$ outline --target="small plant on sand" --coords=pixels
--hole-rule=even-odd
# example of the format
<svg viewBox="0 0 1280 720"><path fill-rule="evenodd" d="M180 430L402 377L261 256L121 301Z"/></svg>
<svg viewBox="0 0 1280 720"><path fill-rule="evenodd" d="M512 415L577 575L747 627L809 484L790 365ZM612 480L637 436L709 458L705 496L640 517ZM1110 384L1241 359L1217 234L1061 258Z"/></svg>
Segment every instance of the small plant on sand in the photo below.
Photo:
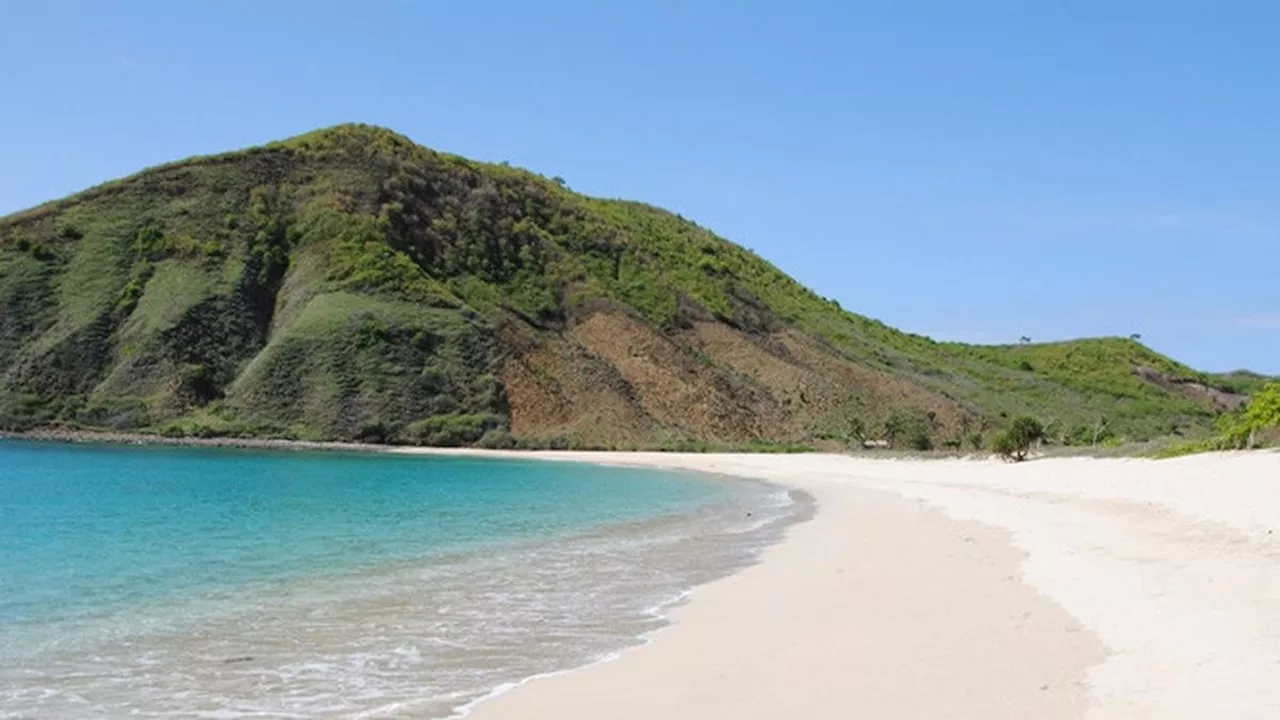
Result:
<svg viewBox="0 0 1280 720"><path fill-rule="evenodd" d="M992 445L992 450L1004 460L1018 462L1025 460L1029 451L1034 444L1044 439L1045 435L1044 426L1034 418L1026 416L1015 418L1010 427L998 434L994 439Z"/></svg>

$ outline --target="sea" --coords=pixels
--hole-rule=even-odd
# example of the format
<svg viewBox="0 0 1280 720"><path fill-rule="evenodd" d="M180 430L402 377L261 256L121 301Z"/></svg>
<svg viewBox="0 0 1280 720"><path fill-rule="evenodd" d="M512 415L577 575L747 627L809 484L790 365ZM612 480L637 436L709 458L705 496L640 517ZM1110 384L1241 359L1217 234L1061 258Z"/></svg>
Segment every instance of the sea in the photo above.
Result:
<svg viewBox="0 0 1280 720"><path fill-rule="evenodd" d="M806 498L764 483L688 473L549 461L340 452L86 445L0 440L0 718L178 717L183 718L445 718L463 716L477 703L532 678L610 659L668 623L667 613L700 585L745 567L811 509Z"/></svg>

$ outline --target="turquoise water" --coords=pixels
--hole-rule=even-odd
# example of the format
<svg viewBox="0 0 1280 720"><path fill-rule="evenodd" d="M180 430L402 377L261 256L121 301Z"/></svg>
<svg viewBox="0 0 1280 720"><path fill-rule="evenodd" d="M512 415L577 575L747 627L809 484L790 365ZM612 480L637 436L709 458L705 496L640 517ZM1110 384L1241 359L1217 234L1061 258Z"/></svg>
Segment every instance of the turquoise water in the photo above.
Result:
<svg viewBox="0 0 1280 720"><path fill-rule="evenodd" d="M112 715L135 711L168 716L396 716L405 712L441 718L508 682L598 659L631 643L661 622L661 609L682 597L692 586L740 567L779 532L794 503L769 486L642 470L515 460L0 442L0 713Z"/></svg>
<svg viewBox="0 0 1280 720"><path fill-rule="evenodd" d="M601 470L590 466L524 461L167 448L98 447L0 443L0 572L5 588L0 595L0 624L86 612L171 594L184 594L227 585L348 570L365 565L456 550L472 545L571 533L585 528L677 512L716 500L723 487L685 477L626 469Z"/></svg>

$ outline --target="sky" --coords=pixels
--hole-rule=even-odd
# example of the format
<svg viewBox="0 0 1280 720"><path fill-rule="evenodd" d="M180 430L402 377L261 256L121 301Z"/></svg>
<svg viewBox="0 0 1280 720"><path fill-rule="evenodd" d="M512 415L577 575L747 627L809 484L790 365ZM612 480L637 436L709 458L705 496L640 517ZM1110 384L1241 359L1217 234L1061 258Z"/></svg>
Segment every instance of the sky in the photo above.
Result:
<svg viewBox="0 0 1280 720"><path fill-rule="evenodd" d="M819 293L856 312L942 340L994 343L1140 333L1148 345L1201 369L1280 372L1280 48L1280 2L1079 1L720 2L290 1L89 2L0 0L0 215L164 162L267 142L336 123L356 121L386 126L436 149L562 176L581 193L646 201L680 213L753 250Z"/></svg>

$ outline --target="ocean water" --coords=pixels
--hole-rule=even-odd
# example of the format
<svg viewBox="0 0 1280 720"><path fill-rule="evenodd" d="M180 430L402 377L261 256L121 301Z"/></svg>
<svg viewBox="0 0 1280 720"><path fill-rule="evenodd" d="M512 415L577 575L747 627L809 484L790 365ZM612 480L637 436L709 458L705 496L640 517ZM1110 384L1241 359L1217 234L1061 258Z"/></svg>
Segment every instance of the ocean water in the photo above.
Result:
<svg viewBox="0 0 1280 720"><path fill-rule="evenodd" d="M476 701L526 678L606 659L665 623L664 612L696 586L747 565L805 511L805 502L769 485L686 474L536 461L154 447L78 446L0 441L0 718L120 717L451 717Z"/></svg>

